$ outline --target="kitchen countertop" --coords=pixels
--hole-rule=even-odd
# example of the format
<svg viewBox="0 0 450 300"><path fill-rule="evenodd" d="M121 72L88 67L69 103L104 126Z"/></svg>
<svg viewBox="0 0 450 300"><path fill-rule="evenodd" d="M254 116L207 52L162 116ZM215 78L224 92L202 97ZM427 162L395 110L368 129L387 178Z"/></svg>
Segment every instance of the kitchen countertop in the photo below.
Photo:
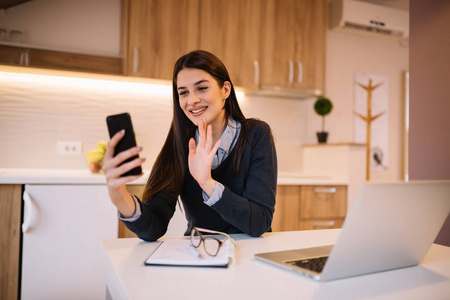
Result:
<svg viewBox="0 0 450 300"><path fill-rule="evenodd" d="M106 184L106 180L103 173L95 174L86 169L17 169L10 168L6 169L0 169L0 184L91 184L95 185L102 184ZM278 185L348 185L348 179L335 178L323 176L308 176L307 174L295 173L279 173L278 180ZM149 170L145 170L144 175L135 181L132 182L131 185L145 185L150 172Z"/></svg>

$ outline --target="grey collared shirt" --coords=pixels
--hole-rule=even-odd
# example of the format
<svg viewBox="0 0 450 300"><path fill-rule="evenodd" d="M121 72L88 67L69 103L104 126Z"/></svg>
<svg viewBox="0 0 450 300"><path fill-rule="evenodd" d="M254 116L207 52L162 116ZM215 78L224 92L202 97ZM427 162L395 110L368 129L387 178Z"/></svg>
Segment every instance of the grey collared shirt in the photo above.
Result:
<svg viewBox="0 0 450 300"><path fill-rule="evenodd" d="M234 147L237 141L240 134L241 128L241 124L229 117L227 125L221 137L221 143L217 152L214 157L211 167L213 170L219 166L227 157ZM203 190L202 196L205 204L209 206L213 205L220 200L221 197L224 190L224 186L220 183L216 181L216 186L210 198ZM132 222L137 220L142 214L140 208L137 197L133 196L135 203L136 210L133 216L129 218L125 218L118 212L119 219L126 221ZM196 145L198 142L198 130L196 130L195 137Z"/></svg>

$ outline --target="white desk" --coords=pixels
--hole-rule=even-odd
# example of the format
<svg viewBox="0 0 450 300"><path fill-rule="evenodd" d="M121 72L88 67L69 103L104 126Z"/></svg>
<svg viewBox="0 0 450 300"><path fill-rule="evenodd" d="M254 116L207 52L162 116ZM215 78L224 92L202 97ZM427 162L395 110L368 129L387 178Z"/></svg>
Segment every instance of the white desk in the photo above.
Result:
<svg viewBox="0 0 450 300"><path fill-rule="evenodd" d="M323 283L319 283L301 276L253 259L255 253L334 244L341 229L326 230L268 233L259 238L252 238L244 234L231 235L237 241L236 264L226 269L216 268L167 267L145 266L143 262L157 246L159 242L148 243L137 239L112 239L103 241L107 263L106 283L107 287L107 297L114 299L227 299L331 299L360 299L364 298L401 299L450 299L450 248L438 245L433 245L423 262L419 266Z"/></svg>

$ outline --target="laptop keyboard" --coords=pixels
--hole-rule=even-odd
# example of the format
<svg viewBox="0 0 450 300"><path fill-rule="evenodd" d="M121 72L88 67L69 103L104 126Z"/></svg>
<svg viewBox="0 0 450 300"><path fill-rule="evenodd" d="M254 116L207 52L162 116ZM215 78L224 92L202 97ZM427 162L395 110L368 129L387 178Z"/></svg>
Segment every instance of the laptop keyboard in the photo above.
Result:
<svg viewBox="0 0 450 300"><path fill-rule="evenodd" d="M303 268L319 273L321 273L328 257L329 256L324 256L326 257L320 257L308 259L304 259L292 261L288 261L287 263Z"/></svg>

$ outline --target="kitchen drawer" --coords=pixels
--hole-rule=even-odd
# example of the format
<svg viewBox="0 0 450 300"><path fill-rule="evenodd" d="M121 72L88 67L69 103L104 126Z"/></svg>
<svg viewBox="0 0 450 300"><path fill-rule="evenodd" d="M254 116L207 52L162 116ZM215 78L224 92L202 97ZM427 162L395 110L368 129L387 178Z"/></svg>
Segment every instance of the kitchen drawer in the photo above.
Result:
<svg viewBox="0 0 450 300"><path fill-rule="evenodd" d="M301 191L301 205L300 209L301 219L334 219L345 218L347 209L347 190L345 186L302 186Z"/></svg>
<svg viewBox="0 0 450 300"><path fill-rule="evenodd" d="M309 230L326 229L341 228L344 221L344 219L322 219L320 220L301 220L300 223L300 230Z"/></svg>

